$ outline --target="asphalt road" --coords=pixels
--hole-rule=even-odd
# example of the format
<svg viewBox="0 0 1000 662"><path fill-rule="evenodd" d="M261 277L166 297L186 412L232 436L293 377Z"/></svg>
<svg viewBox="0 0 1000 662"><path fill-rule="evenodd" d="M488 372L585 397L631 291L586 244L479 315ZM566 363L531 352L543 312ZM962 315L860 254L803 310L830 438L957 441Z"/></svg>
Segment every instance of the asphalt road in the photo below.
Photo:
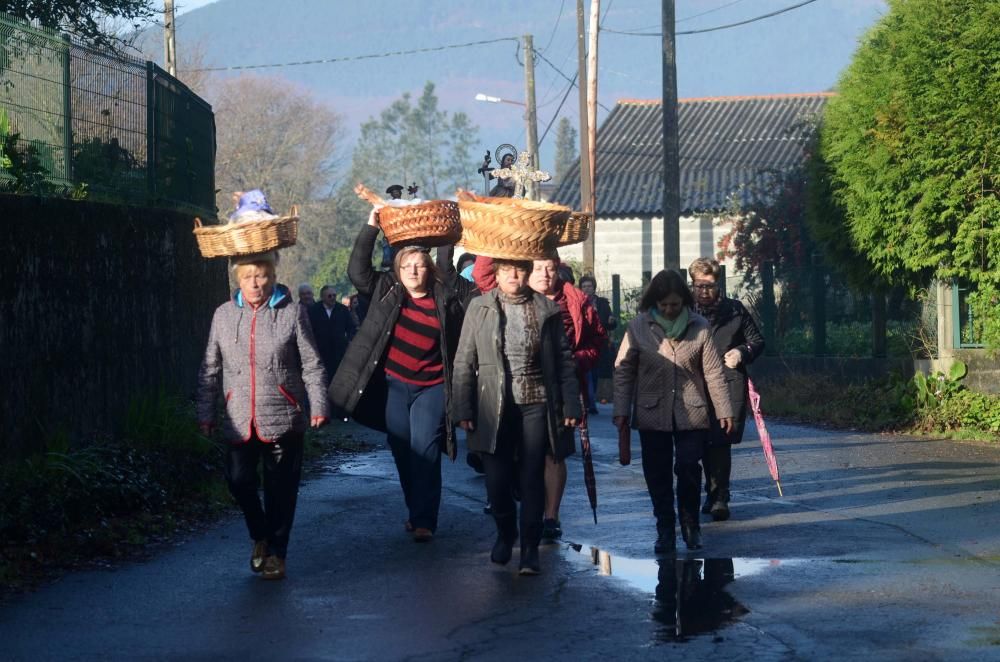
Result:
<svg viewBox="0 0 1000 662"><path fill-rule="evenodd" d="M246 568L250 547L241 518L234 517L146 562L76 573L0 607L0 660L286 659L291 660L660 659L677 653L716 660L1000 660L1000 446L838 432L771 423L785 496L779 499L752 431L734 453L733 520L703 524L704 550L658 561L651 554L655 533L635 439L633 465L621 468L607 406L591 423L599 494L599 525L594 525L584 491L579 455L570 460L570 480L562 514L564 541L542 548L542 576L518 577L517 557L504 569L487 560L495 529L483 512L484 484L462 461L446 465L441 526L432 544L415 544L403 530L404 512L391 458L378 436L369 435L379 449L313 474L302 487L285 582L263 582ZM369 434L352 425L340 425L334 433Z"/></svg>

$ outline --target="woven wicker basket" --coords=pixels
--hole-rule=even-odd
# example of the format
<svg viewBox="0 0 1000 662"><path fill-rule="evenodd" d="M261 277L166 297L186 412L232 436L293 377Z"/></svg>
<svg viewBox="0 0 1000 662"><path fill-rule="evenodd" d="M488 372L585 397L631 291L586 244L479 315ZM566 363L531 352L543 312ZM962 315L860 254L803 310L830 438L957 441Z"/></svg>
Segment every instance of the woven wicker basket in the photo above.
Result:
<svg viewBox="0 0 1000 662"><path fill-rule="evenodd" d="M553 255L571 210L567 207L528 200L504 198L486 198L460 191L458 204L462 223L462 247L472 254L501 259L527 260L540 259Z"/></svg>
<svg viewBox="0 0 1000 662"><path fill-rule="evenodd" d="M398 207L386 205L379 208L379 224L389 244L393 246L408 245L420 245L430 247L452 245L458 242L461 236L461 226L458 206L457 202L445 200L432 200L422 203ZM357 195L375 205L384 205L385 200L359 183L355 189Z"/></svg>
<svg viewBox="0 0 1000 662"><path fill-rule="evenodd" d="M593 223L593 216L588 213L573 211L567 221L557 245L561 247L583 242L590 236L591 227Z"/></svg>
<svg viewBox="0 0 1000 662"><path fill-rule="evenodd" d="M236 257L256 254L291 246L296 243L299 218L297 207L293 205L288 215L272 219L204 226L199 218L195 218L194 234L203 257Z"/></svg>

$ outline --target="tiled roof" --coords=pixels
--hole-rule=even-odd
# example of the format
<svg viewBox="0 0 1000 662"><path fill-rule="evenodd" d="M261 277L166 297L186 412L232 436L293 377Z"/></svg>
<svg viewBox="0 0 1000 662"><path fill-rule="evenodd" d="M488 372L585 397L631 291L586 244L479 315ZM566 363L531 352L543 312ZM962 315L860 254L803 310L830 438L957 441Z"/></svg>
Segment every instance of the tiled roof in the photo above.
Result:
<svg viewBox="0 0 1000 662"><path fill-rule="evenodd" d="M678 103L681 211L687 213L726 209L732 194L747 197L746 185L766 178L768 172L787 169L801 162L804 155L803 148L830 93L688 99ZM663 194L662 161L662 117L660 100L621 100L599 128L597 156L597 212L599 216L661 215ZM579 161L572 166L550 200L579 209Z"/></svg>

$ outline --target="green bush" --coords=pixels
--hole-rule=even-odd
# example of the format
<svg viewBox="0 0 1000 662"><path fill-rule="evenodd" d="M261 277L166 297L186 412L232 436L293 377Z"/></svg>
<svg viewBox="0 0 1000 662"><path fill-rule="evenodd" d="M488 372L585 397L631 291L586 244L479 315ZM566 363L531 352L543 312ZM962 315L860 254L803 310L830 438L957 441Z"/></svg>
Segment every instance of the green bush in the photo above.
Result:
<svg viewBox="0 0 1000 662"><path fill-rule="evenodd" d="M872 323L856 321L855 322L827 323L826 353L830 356L855 357L869 357L872 353ZM916 328L914 324L898 322L887 324L886 355L892 357L906 357L912 354ZM814 351L814 335L811 325L787 330L779 341L780 353L784 355L812 355Z"/></svg>
<svg viewBox="0 0 1000 662"><path fill-rule="evenodd" d="M105 550L112 550L119 539L143 539L149 531L172 521L175 511L217 509L223 503L224 489L221 451L216 444L198 434L193 405L164 391L132 401L122 435L96 439L85 445L72 446L64 435L50 435L41 451L25 459L0 465L0 547L0 560L10 560L28 548L45 550L60 547L60 553L73 557L75 542L93 545L96 539Z"/></svg>
<svg viewBox="0 0 1000 662"><path fill-rule="evenodd" d="M791 375L762 384L762 409L765 413L813 423L823 423L843 428L879 431L917 432L996 440L1000 437L1000 396L969 391L962 383L967 373L966 364L957 361L947 373L917 374L909 381L897 376L845 386L824 375Z"/></svg>
<svg viewBox="0 0 1000 662"><path fill-rule="evenodd" d="M872 431L897 430L908 428L916 419L914 388L911 382L896 375L883 379L856 384L844 385L825 375L800 374L787 376L761 384L761 408L765 414L787 417L811 423L827 424L842 428Z"/></svg>

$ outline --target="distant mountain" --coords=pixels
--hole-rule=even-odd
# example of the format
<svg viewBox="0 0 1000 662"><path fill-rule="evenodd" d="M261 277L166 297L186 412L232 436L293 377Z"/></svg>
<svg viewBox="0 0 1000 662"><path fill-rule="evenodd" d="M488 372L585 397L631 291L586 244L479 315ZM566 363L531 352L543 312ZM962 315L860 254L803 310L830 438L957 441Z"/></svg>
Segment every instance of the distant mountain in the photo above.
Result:
<svg viewBox="0 0 1000 662"><path fill-rule="evenodd" d="M478 91L516 101L525 100L521 51L515 40L461 48L441 48L462 43L532 35L544 58L536 62L539 136L555 113L576 67L576 3L569 0L511 0L473 3L456 0L365 0L221 0L178 17L177 52L196 47L204 49L207 67L272 64L334 58L357 58L342 62L228 71L218 74L278 76L299 83L344 115L350 131L408 90L416 96L427 80L435 82L443 110L467 112L480 128L484 149L508 142L523 147L525 131L521 106L475 102ZM678 76L680 96L690 97L821 91L830 88L850 58L859 36L884 10L884 0L839 0L833 3L817 2L779 16L734 29L678 37ZM610 109L618 98L658 98L660 94L660 39L653 37L627 36L604 32L600 48L600 101ZM788 6L787 0L761 0L729 6L698 0L677 1L678 30L723 24ZM658 32L661 6L659 0L604 0L607 29ZM542 167L554 171L554 127L541 147ZM577 92L570 93L560 113L578 124ZM443 50L365 60L359 56L422 48ZM160 34L149 34L149 52L158 51ZM720 10L686 21L714 6Z"/></svg>

